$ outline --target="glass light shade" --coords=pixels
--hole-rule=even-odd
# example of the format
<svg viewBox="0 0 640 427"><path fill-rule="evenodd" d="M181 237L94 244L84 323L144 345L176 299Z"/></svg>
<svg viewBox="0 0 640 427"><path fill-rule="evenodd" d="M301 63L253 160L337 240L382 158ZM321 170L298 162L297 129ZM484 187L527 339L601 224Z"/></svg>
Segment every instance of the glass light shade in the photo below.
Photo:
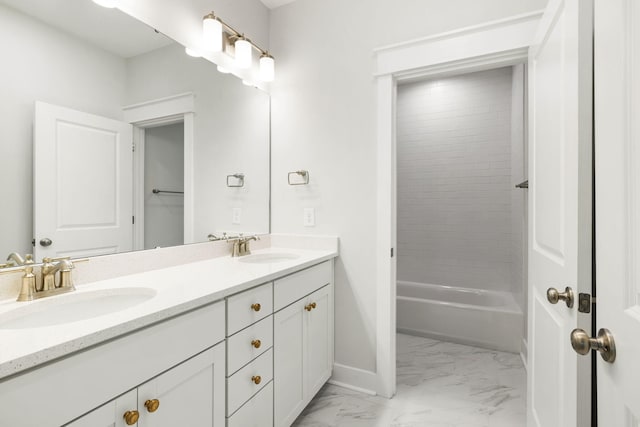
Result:
<svg viewBox="0 0 640 427"><path fill-rule="evenodd" d="M222 27L221 23L217 20L208 16L203 19L203 45L205 50L209 52L220 52L222 49Z"/></svg>
<svg viewBox="0 0 640 427"><path fill-rule="evenodd" d="M225 74L229 74L230 72L231 71L219 65L217 67L218 72Z"/></svg>
<svg viewBox="0 0 640 427"><path fill-rule="evenodd" d="M259 79L265 82L270 82L274 80L275 72L275 63L273 58L269 56L261 56L259 63Z"/></svg>
<svg viewBox="0 0 640 427"><path fill-rule="evenodd" d="M103 7L108 8L113 8L117 6L117 0L93 0L93 2Z"/></svg>
<svg viewBox="0 0 640 427"><path fill-rule="evenodd" d="M198 58L202 56L199 52L193 49L186 47L185 48L185 53L190 56L193 57Z"/></svg>
<svg viewBox="0 0 640 427"><path fill-rule="evenodd" d="M247 41L242 39L238 39L235 43L235 61L238 68L245 69L250 68L252 64L252 48L251 44Z"/></svg>

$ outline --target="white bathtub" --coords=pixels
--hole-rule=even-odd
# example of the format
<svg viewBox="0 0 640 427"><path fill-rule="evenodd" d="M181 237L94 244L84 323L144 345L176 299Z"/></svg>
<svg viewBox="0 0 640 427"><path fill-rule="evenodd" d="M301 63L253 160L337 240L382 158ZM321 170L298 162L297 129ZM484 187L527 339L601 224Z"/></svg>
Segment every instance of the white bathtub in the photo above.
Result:
<svg viewBox="0 0 640 427"><path fill-rule="evenodd" d="M523 313L510 293L462 288L402 281L397 281L397 331L404 333L516 353L520 353L523 328Z"/></svg>

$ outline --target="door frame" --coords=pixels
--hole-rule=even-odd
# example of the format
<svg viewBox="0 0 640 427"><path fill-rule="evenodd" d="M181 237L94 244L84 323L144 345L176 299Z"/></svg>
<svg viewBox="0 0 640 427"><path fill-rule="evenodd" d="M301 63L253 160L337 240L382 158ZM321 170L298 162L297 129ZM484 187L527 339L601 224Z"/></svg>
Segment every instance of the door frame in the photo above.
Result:
<svg viewBox="0 0 640 427"><path fill-rule="evenodd" d="M527 62L528 49L532 42L544 10L540 10L424 38L374 49L374 76L376 80L377 106L376 112L377 124L377 184L376 299L376 358L377 362L376 383L376 393L387 398L392 398L396 391L396 258L393 252L396 247L396 96L398 83L433 77L441 77L513 65Z"/></svg>
<svg viewBox="0 0 640 427"><path fill-rule="evenodd" d="M133 172L134 180L133 202L135 222L134 227L133 246L134 250L144 249L144 163L145 129L182 122L184 127L184 243L194 243L194 147L195 143L194 132L195 104L195 95L190 92L148 101L123 107L124 120L134 126L133 144L134 156Z"/></svg>

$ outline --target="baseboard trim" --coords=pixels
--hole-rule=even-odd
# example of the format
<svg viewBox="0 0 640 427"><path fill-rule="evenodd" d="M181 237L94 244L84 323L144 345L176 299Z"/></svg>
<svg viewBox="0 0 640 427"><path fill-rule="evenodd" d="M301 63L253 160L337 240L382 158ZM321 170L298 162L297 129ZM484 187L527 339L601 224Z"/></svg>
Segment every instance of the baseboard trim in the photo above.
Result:
<svg viewBox="0 0 640 427"><path fill-rule="evenodd" d="M527 370L527 366L528 356L527 358L528 352L528 345L527 340L523 338L521 344L521 349L520 356L522 360L525 370Z"/></svg>
<svg viewBox="0 0 640 427"><path fill-rule="evenodd" d="M375 389L376 383L376 373L369 371L336 363L334 363L333 374L328 383L355 391L371 395L376 395Z"/></svg>

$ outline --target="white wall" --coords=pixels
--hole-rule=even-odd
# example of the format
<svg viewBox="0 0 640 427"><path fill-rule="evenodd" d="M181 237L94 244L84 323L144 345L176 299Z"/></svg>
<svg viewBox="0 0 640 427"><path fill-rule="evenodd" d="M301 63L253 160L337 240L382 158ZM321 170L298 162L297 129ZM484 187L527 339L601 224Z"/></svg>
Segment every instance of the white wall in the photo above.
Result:
<svg viewBox="0 0 640 427"><path fill-rule="evenodd" d="M499 69L413 83L399 86L397 98L397 179L398 217L397 221L398 279L414 282L511 292L512 237L511 218L511 95L512 79L511 66Z"/></svg>
<svg viewBox="0 0 640 427"><path fill-rule="evenodd" d="M145 129L144 169L144 249L151 249L159 246L163 247L181 245L184 241L184 195L169 193L154 194L152 190L157 189L173 191L183 191L184 185L184 123L171 124Z"/></svg>
<svg viewBox="0 0 640 427"><path fill-rule="evenodd" d="M194 144L194 235L196 241L206 240L208 234L222 232L268 233L269 229L269 95L263 91L243 85L235 76L219 74L208 60L187 57L182 47L173 45L127 60L127 89L128 103L133 104L187 92L195 93ZM226 186L226 176L238 172L245 174L245 186L241 188L230 188ZM232 211L235 207L242 210L240 224L232 224Z"/></svg>
<svg viewBox="0 0 640 427"><path fill-rule="evenodd" d="M125 65L124 60L46 25L21 13L0 4L0 51L2 55L2 67L0 71L0 114L2 118L0 166L3 198L0 214L0 263L10 252L31 253L33 203L32 198L33 175L32 162L32 127L34 115L34 102L38 100L120 120L125 88Z"/></svg>
<svg viewBox="0 0 640 427"><path fill-rule="evenodd" d="M376 195L375 93L372 72L372 50L380 45L402 41L541 9L545 6L546 0L496 0L489 2L470 0L441 1L339 0L299 0L271 11L271 46L277 62L277 78L272 87L272 231L340 235L341 255L336 266L336 363L372 372L376 371L375 341L376 313L375 241ZM303 168L311 172L311 186L289 187L286 183L286 172ZM315 207L317 226L312 228L302 226L303 207Z"/></svg>

